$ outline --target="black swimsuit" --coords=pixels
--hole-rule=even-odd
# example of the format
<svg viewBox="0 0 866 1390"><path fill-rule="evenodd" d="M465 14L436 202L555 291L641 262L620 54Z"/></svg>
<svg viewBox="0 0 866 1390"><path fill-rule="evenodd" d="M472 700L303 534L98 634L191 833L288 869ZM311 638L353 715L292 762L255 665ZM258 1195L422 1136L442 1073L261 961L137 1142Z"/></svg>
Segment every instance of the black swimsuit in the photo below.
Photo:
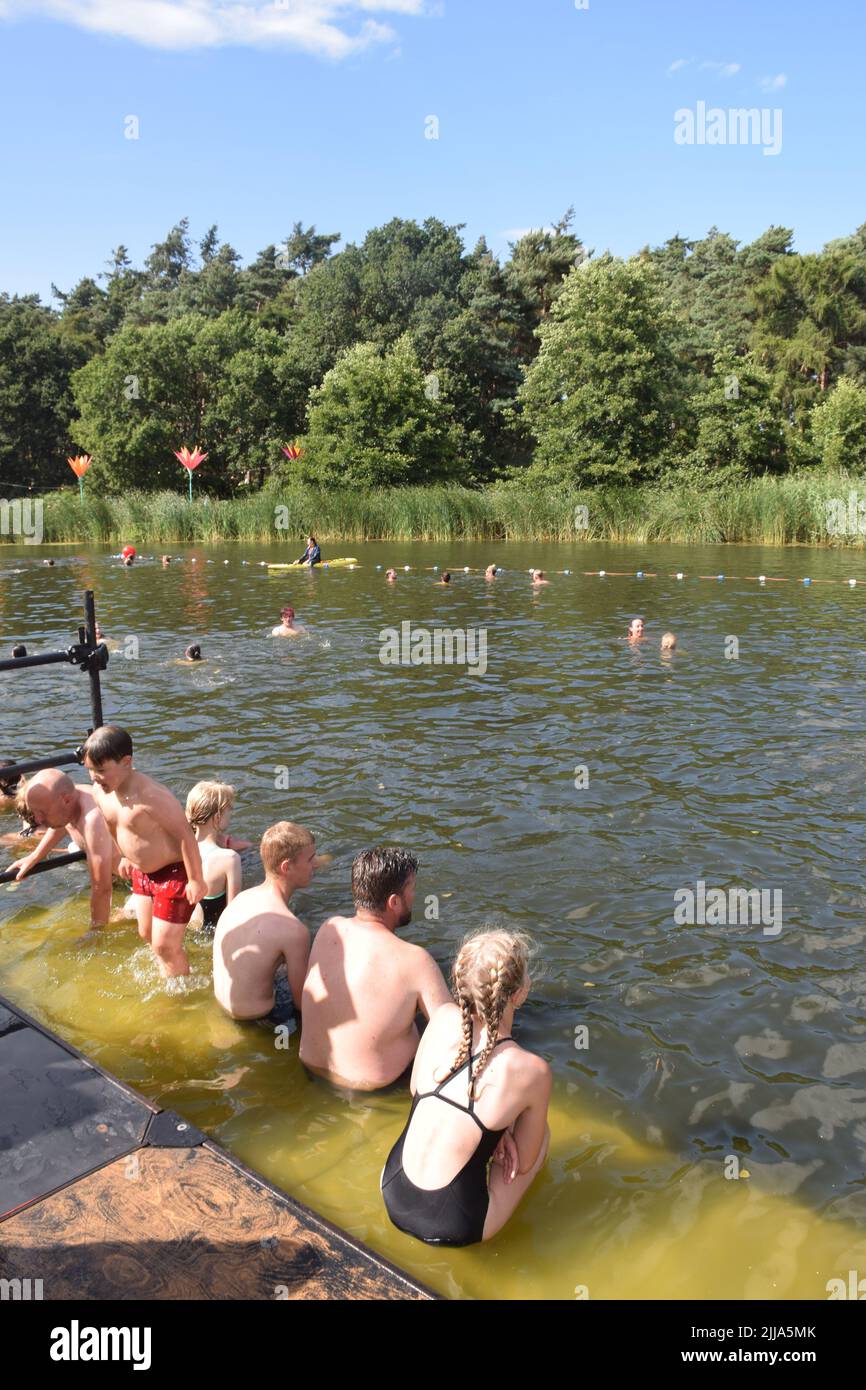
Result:
<svg viewBox="0 0 866 1390"><path fill-rule="evenodd" d="M490 1130L476 1117L472 1095L472 1066L475 1056L470 1056L466 1063L453 1071L432 1091L415 1095L407 1124L388 1157L382 1177L381 1190L389 1218L401 1230L431 1245L464 1246L481 1241L489 1203L487 1167L505 1130ZM434 1096L471 1116L482 1132L477 1148L457 1175L446 1186L431 1190L419 1188L405 1176L402 1164L404 1142L419 1101ZM442 1088L465 1068L469 1068L469 1106L441 1094ZM495 1047L512 1039L504 1038L497 1041Z"/></svg>

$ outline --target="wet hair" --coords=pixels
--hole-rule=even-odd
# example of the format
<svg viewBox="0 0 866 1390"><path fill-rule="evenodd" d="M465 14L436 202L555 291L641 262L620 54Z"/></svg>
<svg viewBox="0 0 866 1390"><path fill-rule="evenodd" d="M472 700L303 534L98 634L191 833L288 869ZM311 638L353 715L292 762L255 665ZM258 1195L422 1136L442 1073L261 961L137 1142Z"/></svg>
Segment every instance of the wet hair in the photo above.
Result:
<svg viewBox="0 0 866 1390"><path fill-rule="evenodd" d="M92 732L83 746L83 754L97 770L109 761L118 761L133 754L133 746L130 734L119 726L105 725Z"/></svg>
<svg viewBox="0 0 866 1390"><path fill-rule="evenodd" d="M201 648L199 644L192 644L186 648L184 654L185 658L191 661L197 661L202 659L201 654Z"/></svg>
<svg viewBox="0 0 866 1390"><path fill-rule="evenodd" d="M21 644L16 644L12 649L12 658L21 658L27 656L27 650L25 645Z"/></svg>
<svg viewBox="0 0 866 1390"><path fill-rule="evenodd" d="M218 782L200 781L188 793L185 811L187 820L193 828L202 826L233 807L235 802L235 790L229 785Z"/></svg>
<svg viewBox="0 0 866 1390"><path fill-rule="evenodd" d="M282 619L287 617L294 618L295 614L295 610L292 607L288 606L281 609L280 615Z"/></svg>
<svg viewBox="0 0 866 1390"><path fill-rule="evenodd" d="M449 583L451 580L451 576L450 572L444 572L442 576L442 583Z"/></svg>
<svg viewBox="0 0 866 1390"><path fill-rule="evenodd" d="M417 874L418 860L414 855L404 849L379 847L362 852L353 861L351 878L353 898L356 907L376 911L384 909L390 896L402 893L412 875Z"/></svg>
<svg viewBox="0 0 866 1390"><path fill-rule="evenodd" d="M13 766L12 760L6 759L0 761L0 794L8 798L16 798L20 785L21 779L15 779L3 778L2 773L2 768Z"/></svg>
<svg viewBox="0 0 866 1390"><path fill-rule="evenodd" d="M668 632L662 635L661 644L662 648L674 648L677 643L677 638L672 632Z"/></svg>
<svg viewBox="0 0 866 1390"><path fill-rule="evenodd" d="M479 1018L485 1027L487 1035L486 1042L472 1070L474 1096L476 1083L487 1064L495 1046L500 1022L507 1005L525 982L532 945L529 937L520 932L482 931L465 938L452 967L452 991L462 1017L462 1039L459 1052L453 1067L455 1071L467 1062L471 1053L473 1025L473 1016Z"/></svg>
<svg viewBox="0 0 866 1390"><path fill-rule="evenodd" d="M316 842L313 834L306 828L288 821L281 821L271 826L265 831L260 844L260 857L266 873L277 873L282 862L286 860L293 862L304 848Z"/></svg>

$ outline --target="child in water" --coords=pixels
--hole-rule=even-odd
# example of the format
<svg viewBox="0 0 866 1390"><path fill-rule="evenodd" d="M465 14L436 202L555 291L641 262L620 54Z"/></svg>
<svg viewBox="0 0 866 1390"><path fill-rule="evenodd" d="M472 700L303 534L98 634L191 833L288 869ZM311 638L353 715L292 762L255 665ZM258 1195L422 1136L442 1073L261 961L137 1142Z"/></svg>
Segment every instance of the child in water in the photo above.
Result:
<svg viewBox="0 0 866 1390"><path fill-rule="evenodd" d="M186 803L186 817L194 831L199 848L207 891L196 910L196 917L201 910L204 933L212 935L222 912L230 901L240 892L242 884L242 868L239 853L225 845L227 831L235 799L235 792L231 786L217 782L200 781L190 790Z"/></svg>
<svg viewBox="0 0 866 1390"><path fill-rule="evenodd" d="M661 650L662 654L669 655L676 649L677 643L677 637L671 632L667 632L662 636L661 643Z"/></svg>

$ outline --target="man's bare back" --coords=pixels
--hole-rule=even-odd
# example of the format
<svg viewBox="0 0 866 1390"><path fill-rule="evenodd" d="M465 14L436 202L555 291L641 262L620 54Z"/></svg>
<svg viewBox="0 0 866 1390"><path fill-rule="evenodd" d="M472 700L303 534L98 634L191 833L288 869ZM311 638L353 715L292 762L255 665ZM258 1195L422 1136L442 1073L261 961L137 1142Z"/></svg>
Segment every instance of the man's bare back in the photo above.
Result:
<svg viewBox="0 0 866 1390"><path fill-rule="evenodd" d="M274 1008L274 977L278 967L285 961L295 1007L299 1008L310 946L310 932L289 908L277 888L268 881L237 895L222 913L217 926L213 946L214 989L217 1000L232 1017L242 1020L263 1018Z"/></svg>
<svg viewBox="0 0 866 1390"><path fill-rule="evenodd" d="M401 940L389 928L362 912L354 917L334 916L324 922L316 935L303 994L304 1025L299 1056L307 1067L335 1084L358 1090L375 1090L395 1082L413 1061L420 1040L415 1020L419 1011L428 1016L451 997L438 966L424 948Z"/></svg>

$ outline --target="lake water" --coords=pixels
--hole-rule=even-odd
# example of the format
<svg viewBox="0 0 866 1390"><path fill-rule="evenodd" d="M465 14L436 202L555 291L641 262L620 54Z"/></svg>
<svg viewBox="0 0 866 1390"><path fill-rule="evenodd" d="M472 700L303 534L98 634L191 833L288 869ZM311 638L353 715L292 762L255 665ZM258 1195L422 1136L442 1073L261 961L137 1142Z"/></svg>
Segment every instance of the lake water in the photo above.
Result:
<svg viewBox="0 0 866 1390"><path fill-rule="evenodd" d="M377 1176L409 1109L406 1095L347 1103L302 1073L296 1044L277 1052L266 1029L227 1020L209 993L210 946L191 944L192 979L182 996L169 995L130 923L83 947L75 944L87 923L86 876L79 865L0 891L0 990L150 1098L183 1114L247 1163L442 1293L453 1297L554 1298L825 1298L828 1279L866 1274L866 920L863 879L866 640L866 562L861 555L793 549L341 543L327 550L359 557L360 569L273 577L256 563L287 555L256 546L187 549L169 571L146 561L127 572L107 554L68 547L0 549L0 645L51 651L72 641L85 587L96 590L98 619L118 649L103 680L106 717L134 732L137 764L183 797L196 779L218 776L238 789L234 829L254 841L273 820L291 818L310 826L333 861L292 905L313 929L329 911L349 909L349 866L357 850L384 841L410 846L422 859L411 939L427 946L445 969L465 931L485 926L528 929L540 946L533 994L514 1025L519 1040L548 1058L555 1074L550 1161L517 1216L493 1244L457 1252L427 1248L392 1229L380 1201ZM86 676L60 667L1 676L0 756L24 758L76 745L89 725ZM403 624L487 630L487 673L454 665L382 666L379 632ZM781 922L678 922L676 904L697 885L781 892ZM287 600L310 631L306 641L278 642L267 635ZM183 667L174 660L191 640L201 641L207 664ZM648 640L636 647L622 640L632 615L645 617ZM552 571L550 587L533 592L526 574L531 563ZM658 639L669 628L680 638L674 658L661 659ZM451 590L434 587L434 564L456 572ZM391 588L376 565L412 566ZM477 570L493 560L507 572L490 586ZM759 584L744 577L763 574L816 581ZM256 854L245 855L245 882L256 882ZM423 916L435 896L439 920Z"/></svg>

